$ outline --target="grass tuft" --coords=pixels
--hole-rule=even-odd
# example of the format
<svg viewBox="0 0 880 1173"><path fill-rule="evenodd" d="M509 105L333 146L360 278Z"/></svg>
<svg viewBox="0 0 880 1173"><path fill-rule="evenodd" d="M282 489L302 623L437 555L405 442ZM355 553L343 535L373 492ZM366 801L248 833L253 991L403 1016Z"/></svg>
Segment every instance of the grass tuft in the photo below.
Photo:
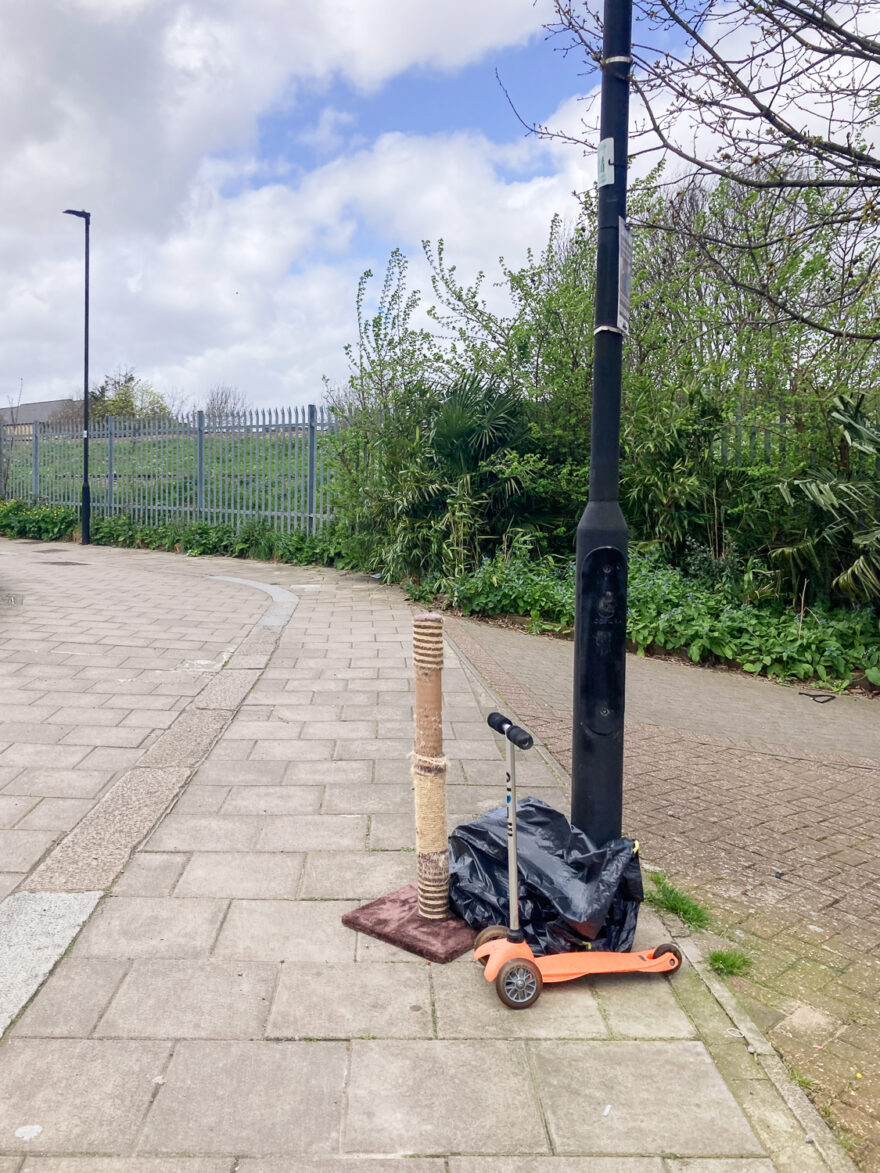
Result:
<svg viewBox="0 0 880 1173"><path fill-rule="evenodd" d="M645 896L646 901L654 907L674 914L685 924L692 929L702 929L708 926L709 920L708 910L684 892L674 886L663 873L651 873L651 879L655 887L655 891L648 891Z"/></svg>
<svg viewBox="0 0 880 1173"><path fill-rule="evenodd" d="M709 965L714 972L724 976L743 975L750 970L752 963L751 958L741 951L736 949L725 950L719 949L710 952L708 956Z"/></svg>

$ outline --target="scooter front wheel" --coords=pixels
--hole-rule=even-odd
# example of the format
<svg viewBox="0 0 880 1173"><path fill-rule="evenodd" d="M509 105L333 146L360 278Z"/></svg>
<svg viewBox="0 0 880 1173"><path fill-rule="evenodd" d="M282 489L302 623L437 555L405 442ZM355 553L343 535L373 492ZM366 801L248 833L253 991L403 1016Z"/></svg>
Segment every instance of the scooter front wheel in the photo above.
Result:
<svg viewBox="0 0 880 1173"><path fill-rule="evenodd" d="M473 949L475 950L481 946L495 940L503 939L507 936L508 931L504 926L498 925L489 925L478 933L474 941ZM479 963L484 969L488 962L488 956L479 959Z"/></svg>
<svg viewBox="0 0 880 1173"><path fill-rule="evenodd" d="M502 965L496 980L496 991L501 1001L511 1009L523 1009L532 1005L539 998L543 985L543 979L537 966L531 961L525 958L513 958Z"/></svg>

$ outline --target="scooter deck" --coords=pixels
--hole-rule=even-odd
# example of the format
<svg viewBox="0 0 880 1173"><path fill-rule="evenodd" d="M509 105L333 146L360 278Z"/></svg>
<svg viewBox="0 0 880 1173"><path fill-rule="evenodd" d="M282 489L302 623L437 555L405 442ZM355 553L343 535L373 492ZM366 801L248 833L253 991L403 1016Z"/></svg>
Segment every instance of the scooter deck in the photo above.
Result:
<svg viewBox="0 0 880 1173"><path fill-rule="evenodd" d="M473 952L476 961L486 960L484 975L487 981L494 982L504 962L517 958L525 958L537 966L545 983L562 982L589 975L633 972L670 973L681 964L673 952L666 952L655 958L652 950L630 953L603 951L580 951L536 957L527 944L510 942L505 937L482 944Z"/></svg>

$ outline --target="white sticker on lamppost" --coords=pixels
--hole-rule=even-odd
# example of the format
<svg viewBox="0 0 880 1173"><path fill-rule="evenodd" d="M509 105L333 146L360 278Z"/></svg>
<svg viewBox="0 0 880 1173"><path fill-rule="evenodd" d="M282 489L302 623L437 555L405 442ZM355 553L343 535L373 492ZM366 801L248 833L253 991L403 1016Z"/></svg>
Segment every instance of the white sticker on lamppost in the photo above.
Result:
<svg viewBox="0 0 880 1173"><path fill-rule="evenodd" d="M630 302L631 298L633 242L632 231L623 218L619 217L619 253L618 286L617 326L624 334L629 334Z"/></svg>
<svg viewBox="0 0 880 1173"><path fill-rule="evenodd" d="M614 139L610 137L600 141L597 154L597 186L601 187L614 183Z"/></svg>

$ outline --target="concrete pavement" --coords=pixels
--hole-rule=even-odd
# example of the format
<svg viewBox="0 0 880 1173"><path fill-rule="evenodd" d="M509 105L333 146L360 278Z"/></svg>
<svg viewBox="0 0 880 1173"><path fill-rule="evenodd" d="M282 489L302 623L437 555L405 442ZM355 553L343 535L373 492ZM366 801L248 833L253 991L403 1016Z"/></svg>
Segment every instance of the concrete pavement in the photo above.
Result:
<svg viewBox="0 0 880 1173"><path fill-rule="evenodd" d="M846 695L818 705L803 689L681 663L628 656L624 826L642 841L645 857L712 910L715 935L703 935L707 947L735 945L754 961L751 973L730 983L816 1103L866 1170L880 1170L880 966L875 955L880 933L880 700ZM446 626L460 648L551 749L565 770L570 769L572 644L477 620L452 620Z"/></svg>
<svg viewBox="0 0 880 1173"><path fill-rule="evenodd" d="M411 787L411 609L399 593L363 577L297 568L102 549L1 542L0 587L16 601L2 612L5 703L16 708L0 729L0 793L10 837L42 828L48 836L17 849L6 871L11 930L0 941L0 974L10 938L28 931L52 949L41 910L94 899L83 928L69 917L49 976L14 1016L0 1046L0 1173L339 1173L359 1169L429 1173L785 1173L851 1167L748 1016L708 974L696 941L680 936L687 963L672 980L633 977L550 987L528 1012L507 1012L470 959L434 967L342 927L342 912L414 878ZM483 718L499 702L489 682L450 646L443 675L450 828L500 801L503 757ZM566 809L564 772L538 747L518 772L523 791ZM671 930L647 909L640 920L640 943L658 944ZM147 730L133 745L94 740L117 728ZM71 796L85 804L53 815L51 803ZM82 640L66 640L68 621L104 625L79 629ZM58 826L33 827L45 803ZM45 728L64 730L50 743L38 739ZM69 751L60 762L44 751L47 745Z"/></svg>

